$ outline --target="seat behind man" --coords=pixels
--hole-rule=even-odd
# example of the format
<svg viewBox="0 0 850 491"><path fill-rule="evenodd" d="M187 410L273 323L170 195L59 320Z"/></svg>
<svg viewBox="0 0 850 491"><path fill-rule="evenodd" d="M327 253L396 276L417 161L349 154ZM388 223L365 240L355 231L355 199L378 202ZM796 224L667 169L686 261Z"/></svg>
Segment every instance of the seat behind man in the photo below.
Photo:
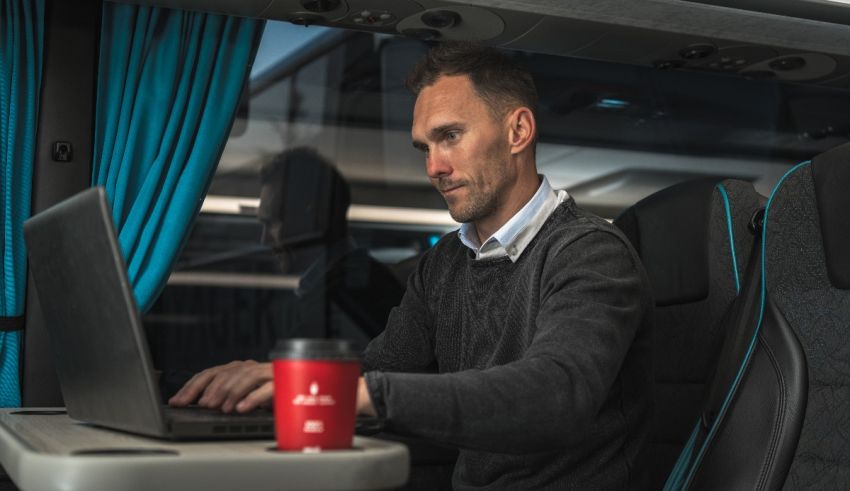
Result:
<svg viewBox="0 0 850 491"><path fill-rule="evenodd" d="M759 207L760 196L749 182L712 178L691 181L667 188L644 199L622 213L613 223L623 230L638 252L647 270L656 304L653 360L655 416L651 438L642 462L649 469L646 489L661 489L700 412L708 383L713 375L724 336L720 321L737 295L741 275L749 260L754 236L747 228L751 217Z"/></svg>
<svg viewBox="0 0 850 491"><path fill-rule="evenodd" d="M338 171L315 150L307 147L298 147L284 152L263 167L259 219L264 225L264 242L272 247L284 271L302 276L297 293L302 299L302 322L318 322L320 332L338 337L372 339L383 330L390 310L400 302L404 287L386 266L370 257L367 250L354 244L349 232L346 214L351 201L349 185ZM336 306L353 324L354 329L345 329L346 322L333 322L320 313L328 311L328 301Z"/></svg>
<svg viewBox="0 0 850 491"><path fill-rule="evenodd" d="M845 389L850 381L850 360L846 329L850 321L850 219L845 211L850 208L850 145L844 145L799 165L787 173L774 190L765 213L763 240L763 259L744 297L757 297L760 301L747 301L753 322L742 323L744 333L735 333L729 338L739 340L726 349L702 421L695 433L694 445L683 453L678 471L668 483L668 489L780 489L847 489L850 485L850 466L845 459L848 451L847 424L850 419L850 393ZM741 330L735 322L731 327Z"/></svg>

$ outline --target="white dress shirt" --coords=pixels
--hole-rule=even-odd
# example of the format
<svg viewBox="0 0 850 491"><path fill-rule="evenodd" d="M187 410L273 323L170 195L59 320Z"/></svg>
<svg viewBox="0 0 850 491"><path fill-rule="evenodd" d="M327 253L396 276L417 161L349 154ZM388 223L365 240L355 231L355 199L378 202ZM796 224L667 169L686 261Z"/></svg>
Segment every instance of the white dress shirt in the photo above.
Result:
<svg viewBox="0 0 850 491"><path fill-rule="evenodd" d="M541 183L538 189L531 199L520 210L480 246L474 223L463 223L458 232L461 242L476 253L476 260L493 259L507 256L514 263L538 232L554 210L570 196L565 190L554 191L545 176L541 176Z"/></svg>

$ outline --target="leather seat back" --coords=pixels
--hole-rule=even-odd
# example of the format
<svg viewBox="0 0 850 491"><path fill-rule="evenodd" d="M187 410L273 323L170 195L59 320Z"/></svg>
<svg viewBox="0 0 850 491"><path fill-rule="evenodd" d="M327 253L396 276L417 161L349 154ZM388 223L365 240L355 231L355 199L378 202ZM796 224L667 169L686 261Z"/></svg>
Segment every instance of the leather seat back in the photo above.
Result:
<svg viewBox="0 0 850 491"><path fill-rule="evenodd" d="M638 252L648 273L656 304L653 340L654 354L653 358L655 414L650 443L640 463L648 472L647 489L660 489L688 438L694 421L698 418L706 395L706 385L714 372L724 333L718 326L725 313L737 296L742 270L749 261L754 236L746 229L753 212L759 208L759 196L750 183L736 180L702 179L673 186L652 195L623 212L613 223L623 230Z"/></svg>
<svg viewBox="0 0 850 491"><path fill-rule="evenodd" d="M805 417L786 485L791 488L850 489L850 359L850 143L817 156L810 165L803 165L786 177L784 184L775 194L766 234L766 289L778 309L782 312L802 345L808 368L808 393Z"/></svg>
<svg viewBox="0 0 850 491"><path fill-rule="evenodd" d="M668 483L667 489L850 489L850 441L847 437L850 419L850 343L847 330L850 325L850 242L850 145L843 145L795 167L784 176L772 194L766 210L759 265L750 272L735 314L728 322L731 329L703 416Z"/></svg>

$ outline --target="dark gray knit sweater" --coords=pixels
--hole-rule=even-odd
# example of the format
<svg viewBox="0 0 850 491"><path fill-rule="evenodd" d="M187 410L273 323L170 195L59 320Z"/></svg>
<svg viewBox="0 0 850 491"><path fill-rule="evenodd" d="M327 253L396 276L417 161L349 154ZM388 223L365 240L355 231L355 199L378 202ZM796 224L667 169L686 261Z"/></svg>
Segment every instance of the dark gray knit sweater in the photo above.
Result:
<svg viewBox="0 0 850 491"><path fill-rule="evenodd" d="M392 310L386 330L367 347L364 362L368 387L379 415L384 416L389 431L456 445L461 449L452 480L455 489L622 489L631 487L638 481L635 457L647 438L651 411L650 336L651 301L647 281L636 255L620 232L604 220L578 209L570 198L555 210L515 264L508 258L476 261L472 252L453 233L445 237L422 257L399 307Z"/></svg>

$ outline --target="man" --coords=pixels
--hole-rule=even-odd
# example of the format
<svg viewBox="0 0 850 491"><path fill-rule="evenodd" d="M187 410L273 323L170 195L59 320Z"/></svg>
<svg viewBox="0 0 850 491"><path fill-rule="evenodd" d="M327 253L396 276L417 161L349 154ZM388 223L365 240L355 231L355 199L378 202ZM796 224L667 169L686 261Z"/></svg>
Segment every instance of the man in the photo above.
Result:
<svg viewBox="0 0 850 491"><path fill-rule="evenodd" d="M543 488L620 489L635 486L639 479L635 458L647 437L650 415L650 301L645 274L625 238L608 223L579 209L565 191L555 192L535 168L536 92L531 76L498 52L453 42L435 47L413 72L408 84L417 95L412 132L414 146L424 152L428 177L444 197L454 219L464 223L457 234L448 235L423 255L398 308L392 310L386 329L367 347L358 395L358 413L383 416L390 431L455 445L461 449L452 479L455 489L522 489ZM245 411L271 398L270 371L264 364L238 364L202 371L172 402L182 405L201 395L200 404Z"/></svg>

